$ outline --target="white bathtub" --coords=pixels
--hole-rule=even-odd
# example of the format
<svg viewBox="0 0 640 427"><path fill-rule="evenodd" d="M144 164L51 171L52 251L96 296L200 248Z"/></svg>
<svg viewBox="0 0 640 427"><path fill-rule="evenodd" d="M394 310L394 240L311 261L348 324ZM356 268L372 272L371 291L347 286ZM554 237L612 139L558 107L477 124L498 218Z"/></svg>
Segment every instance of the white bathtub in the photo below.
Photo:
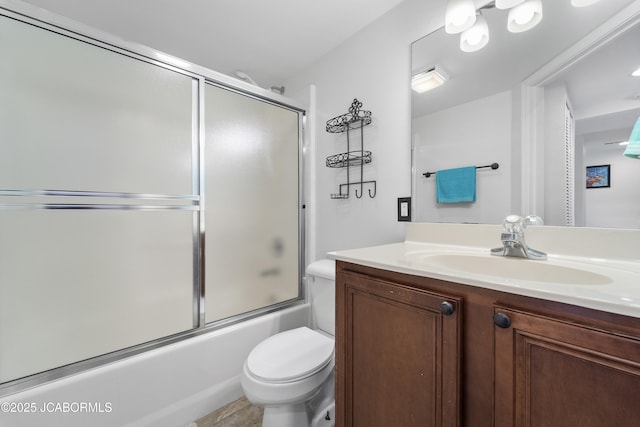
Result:
<svg viewBox="0 0 640 427"><path fill-rule="evenodd" d="M302 304L156 349L24 391L0 398L0 426L27 427L58 425L68 427L107 427L130 426L176 427L183 426L242 396L239 378L243 362L253 347L262 340L278 332L309 324L309 305Z"/></svg>

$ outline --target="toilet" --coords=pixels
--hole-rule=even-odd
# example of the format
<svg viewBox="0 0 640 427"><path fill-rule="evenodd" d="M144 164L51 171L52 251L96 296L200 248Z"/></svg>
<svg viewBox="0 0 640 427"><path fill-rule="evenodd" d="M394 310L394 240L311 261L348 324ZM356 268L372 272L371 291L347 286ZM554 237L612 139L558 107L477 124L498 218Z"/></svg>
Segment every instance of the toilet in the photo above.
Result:
<svg viewBox="0 0 640 427"><path fill-rule="evenodd" d="M257 406L264 406L263 427L334 427L334 363L335 303L335 260L319 260L307 266L307 286L311 307L313 328L301 327L276 334L259 343L251 352L245 361L241 377L241 385L248 400Z"/></svg>

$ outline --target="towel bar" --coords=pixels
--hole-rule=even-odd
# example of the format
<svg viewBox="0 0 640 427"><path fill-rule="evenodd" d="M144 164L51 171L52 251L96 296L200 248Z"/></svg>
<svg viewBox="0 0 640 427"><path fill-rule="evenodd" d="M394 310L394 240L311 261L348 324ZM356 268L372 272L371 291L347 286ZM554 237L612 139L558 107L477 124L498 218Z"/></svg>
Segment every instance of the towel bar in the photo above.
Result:
<svg viewBox="0 0 640 427"><path fill-rule="evenodd" d="M493 163L490 165L480 166L476 166L476 169L490 168L493 170L500 168L498 163ZM426 172L422 174L427 178L428 178L432 175L434 175L437 173L435 172Z"/></svg>

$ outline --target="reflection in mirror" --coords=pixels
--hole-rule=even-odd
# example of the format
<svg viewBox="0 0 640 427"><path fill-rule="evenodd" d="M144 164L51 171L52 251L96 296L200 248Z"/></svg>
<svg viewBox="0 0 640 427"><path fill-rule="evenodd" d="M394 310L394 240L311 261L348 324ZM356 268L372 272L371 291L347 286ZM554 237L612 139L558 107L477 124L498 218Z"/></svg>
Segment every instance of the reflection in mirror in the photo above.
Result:
<svg viewBox="0 0 640 427"><path fill-rule="evenodd" d="M490 41L483 49L473 53L461 52L458 36L448 34L442 29L428 35L412 44L412 74L437 66L448 74L449 80L442 86L422 94L412 93L412 191L415 221L440 222L500 223L508 213L540 215L548 225L577 225L640 228L639 195L618 194L621 186L585 191L585 166L606 158L593 155L587 145L607 132L618 141L628 137L640 109L640 79L632 79L629 74L640 66L638 51L622 51L635 65L634 69L590 71L594 61L614 67L612 59L589 59L601 52L618 52L622 48L612 43L627 36L612 37L640 13L640 1L612 0L583 8L574 8L569 1L543 1L544 18L538 26L527 32L515 34L506 31L506 11L493 8L481 11L489 25ZM475 203L436 204L436 179L423 177L423 172L462 167L485 165L498 162L501 168L478 170L476 176L476 199ZM626 162L627 172L618 166L612 169L612 182L634 179L637 183L640 172L640 162L622 156L621 151L616 161ZM611 107L601 96L610 93L612 74L617 82L627 81L627 90L625 107ZM596 117L615 114L626 110L626 116L617 118L624 123L615 130L600 128ZM594 75L608 76L609 82L595 84ZM603 150L613 152L619 146L601 143ZM598 191L600 214L591 204ZM557 111L549 101L563 98L566 102L556 102ZM565 138L571 141L565 151ZM638 34L627 37L638 40Z"/></svg>
<svg viewBox="0 0 640 427"><path fill-rule="evenodd" d="M548 104L553 102L553 94L565 93L575 122L575 198L574 202L575 226L626 228L640 228L640 192L637 187L640 177L640 162L622 155L634 125L640 116L640 78L631 75L640 65L640 53L638 49L640 37L640 24L636 24L567 69L557 74L544 85L545 97L545 107L552 108ZM597 165L610 165L609 188L586 188L586 167Z"/></svg>

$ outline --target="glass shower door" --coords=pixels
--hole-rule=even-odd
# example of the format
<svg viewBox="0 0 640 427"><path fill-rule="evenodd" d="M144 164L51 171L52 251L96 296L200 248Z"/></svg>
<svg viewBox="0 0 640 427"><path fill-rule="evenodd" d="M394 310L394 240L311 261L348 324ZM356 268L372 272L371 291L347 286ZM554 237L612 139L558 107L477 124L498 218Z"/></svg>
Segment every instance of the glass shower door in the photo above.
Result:
<svg viewBox="0 0 640 427"><path fill-rule="evenodd" d="M198 79L79 39L0 15L0 255L0 384L194 329L195 250L199 195L193 184L196 175L197 137L193 130L197 117Z"/></svg>
<svg viewBox="0 0 640 427"><path fill-rule="evenodd" d="M204 168L205 270L206 323L211 322L297 298L299 294L299 238L300 216L299 189L299 143L300 121L299 113L231 90L207 84L205 90L206 131L204 153Z"/></svg>
<svg viewBox="0 0 640 427"><path fill-rule="evenodd" d="M302 221L301 196L301 135L303 111L206 81L208 77L148 58L148 52L139 53L0 8L0 267L0 392L29 387L167 344L268 311L289 306L301 298Z"/></svg>

